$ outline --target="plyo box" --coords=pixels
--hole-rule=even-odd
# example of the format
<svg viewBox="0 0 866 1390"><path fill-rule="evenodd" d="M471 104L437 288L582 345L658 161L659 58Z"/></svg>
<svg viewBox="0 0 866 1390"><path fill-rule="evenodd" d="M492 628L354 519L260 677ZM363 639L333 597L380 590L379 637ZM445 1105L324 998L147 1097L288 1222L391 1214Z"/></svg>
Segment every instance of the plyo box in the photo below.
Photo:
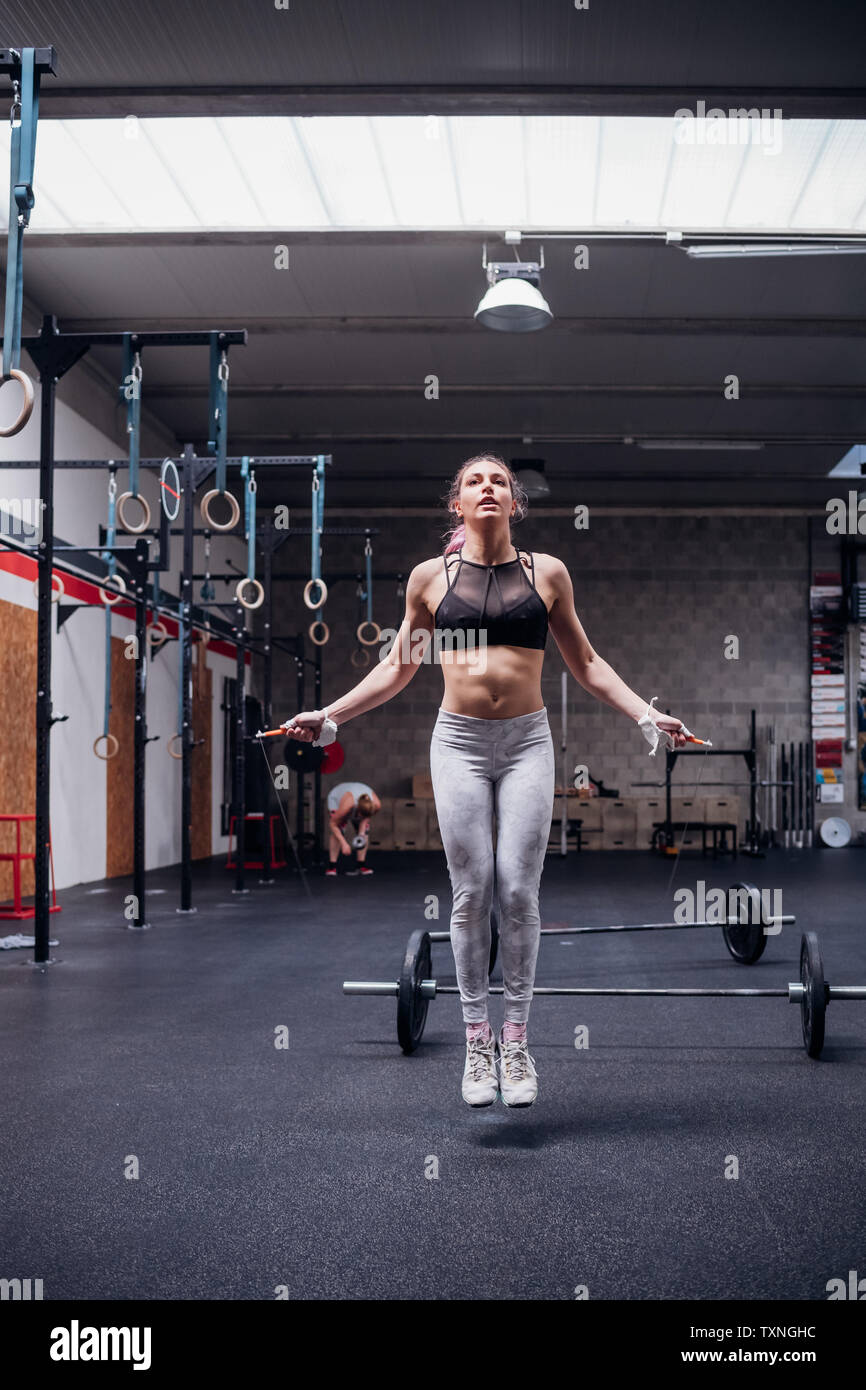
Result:
<svg viewBox="0 0 866 1390"><path fill-rule="evenodd" d="M395 799L393 805L393 828L394 848L398 850L418 850L427 848L428 830L428 813L429 803L427 799Z"/></svg>
<svg viewBox="0 0 866 1390"><path fill-rule="evenodd" d="M381 797L381 810L372 816L370 824L369 846L370 850L391 850L395 849L394 836L394 799Z"/></svg>
<svg viewBox="0 0 866 1390"><path fill-rule="evenodd" d="M636 848L637 816L634 802L610 798L599 798L602 808L601 814L602 818L601 848L605 850L627 850Z"/></svg>

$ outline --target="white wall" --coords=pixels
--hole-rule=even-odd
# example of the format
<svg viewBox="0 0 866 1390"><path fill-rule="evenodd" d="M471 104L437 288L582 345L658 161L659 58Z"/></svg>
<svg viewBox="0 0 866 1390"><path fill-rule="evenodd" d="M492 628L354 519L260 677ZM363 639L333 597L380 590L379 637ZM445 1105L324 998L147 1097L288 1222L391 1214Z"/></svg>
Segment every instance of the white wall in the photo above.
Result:
<svg viewBox="0 0 866 1390"><path fill-rule="evenodd" d="M56 631L56 611L52 656L52 696L54 712L68 714L68 721L54 725L51 737L51 824L57 888L104 877L106 860L106 764L92 753L93 740L103 731L105 620L101 609L84 608ZM180 761L170 758L165 747L177 724L177 644L173 642L147 666L147 732L161 737L147 748L146 805L146 864L148 869L180 861ZM125 414L110 392L83 364L74 368L58 387L55 457L62 458L124 459ZM57 470L54 475L55 538L68 543L97 546L99 524L107 521L107 469ZM234 660L208 648L206 660L213 671L212 762L213 852L226 849L227 841L219 837L223 747L221 703L223 675L234 675ZM16 438L0 439L0 460L37 460L39 450L39 390L30 424ZM38 469L0 469L0 499L38 499ZM32 581L0 571L0 600L36 609ZM224 572L229 554L239 564L245 564L245 548L240 540L214 537L210 567ZM170 437L147 418L141 456L157 456L178 448ZM181 557L181 537L172 539L171 567L159 579L164 589L176 596ZM158 519L158 483L151 470L143 470L141 489ZM121 637L134 631L132 620L113 614L112 636ZM34 722L33 691L22 692L22 719ZM203 570L203 538L196 538L195 570ZM118 492L126 490L126 470L118 473ZM229 587L217 584L217 598L228 597ZM121 832L131 836L131 825Z"/></svg>

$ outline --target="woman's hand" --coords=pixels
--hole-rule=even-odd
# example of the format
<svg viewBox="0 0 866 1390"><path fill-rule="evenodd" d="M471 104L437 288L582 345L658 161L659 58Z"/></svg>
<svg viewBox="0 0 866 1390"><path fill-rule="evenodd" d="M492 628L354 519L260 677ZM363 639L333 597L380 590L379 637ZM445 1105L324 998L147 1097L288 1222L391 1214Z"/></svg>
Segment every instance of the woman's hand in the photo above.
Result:
<svg viewBox="0 0 866 1390"><path fill-rule="evenodd" d="M655 722L658 728L672 737L675 748L683 747L688 741L686 734L682 731L685 727L681 721L670 716L656 713Z"/></svg>
<svg viewBox="0 0 866 1390"><path fill-rule="evenodd" d="M671 750L683 747L689 740L689 732L682 721L658 711L654 707L657 696L654 696L637 722L640 729L650 746L650 756L656 757L659 746L666 750Z"/></svg>
<svg viewBox="0 0 866 1390"><path fill-rule="evenodd" d="M335 819L335 813L331 812L330 832L338 842L339 850L342 855L347 855L351 854L351 848L343 832L342 824Z"/></svg>
<svg viewBox="0 0 866 1390"><path fill-rule="evenodd" d="M321 733L325 718L324 710L301 712L280 726L286 730L288 737L305 742L311 742L318 738Z"/></svg>

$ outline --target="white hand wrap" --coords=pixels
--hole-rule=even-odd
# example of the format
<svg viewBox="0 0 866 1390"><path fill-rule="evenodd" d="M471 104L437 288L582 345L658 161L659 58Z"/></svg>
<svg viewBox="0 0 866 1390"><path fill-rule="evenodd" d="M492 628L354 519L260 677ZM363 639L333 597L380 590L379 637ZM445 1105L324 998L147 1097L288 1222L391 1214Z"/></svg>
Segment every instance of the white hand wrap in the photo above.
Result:
<svg viewBox="0 0 866 1390"><path fill-rule="evenodd" d="M651 746L649 756L655 756L660 744L666 749L673 749L674 741L671 735L665 731L660 729L652 717L654 704L658 697L652 698L645 713L638 722L638 726Z"/></svg>
<svg viewBox="0 0 866 1390"><path fill-rule="evenodd" d="M325 719L320 733L317 739L313 740L313 746L320 747L326 747L333 743L337 737L338 726L327 714L325 710Z"/></svg>

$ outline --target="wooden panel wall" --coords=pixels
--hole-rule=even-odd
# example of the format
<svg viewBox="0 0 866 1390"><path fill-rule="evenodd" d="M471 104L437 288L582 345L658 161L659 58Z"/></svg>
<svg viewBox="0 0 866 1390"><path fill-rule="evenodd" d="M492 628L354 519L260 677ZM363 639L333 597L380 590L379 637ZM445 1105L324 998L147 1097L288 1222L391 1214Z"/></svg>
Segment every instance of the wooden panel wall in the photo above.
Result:
<svg viewBox="0 0 866 1390"><path fill-rule="evenodd" d="M35 725L34 716L37 656L37 612L0 600L0 813L35 812ZM0 901L11 900L13 877L11 864L0 862ZM0 823L0 853L15 850L15 826ZM34 894L33 863L29 861L22 866L22 893L25 898ZM23 827L21 849L32 852L34 844L34 827L32 822Z"/></svg>
<svg viewBox="0 0 866 1390"><path fill-rule="evenodd" d="M191 853L193 859L208 858L212 853L211 826L212 798L211 770L212 766L212 671L206 664L206 649L197 642L194 648L192 724L196 744L192 753L192 804Z"/></svg>
<svg viewBox="0 0 866 1390"><path fill-rule="evenodd" d="M127 646L123 639L113 637L111 644L112 655L110 732L119 740L118 753L106 763L106 877L129 875L133 873L133 794L135 663L124 656Z"/></svg>

